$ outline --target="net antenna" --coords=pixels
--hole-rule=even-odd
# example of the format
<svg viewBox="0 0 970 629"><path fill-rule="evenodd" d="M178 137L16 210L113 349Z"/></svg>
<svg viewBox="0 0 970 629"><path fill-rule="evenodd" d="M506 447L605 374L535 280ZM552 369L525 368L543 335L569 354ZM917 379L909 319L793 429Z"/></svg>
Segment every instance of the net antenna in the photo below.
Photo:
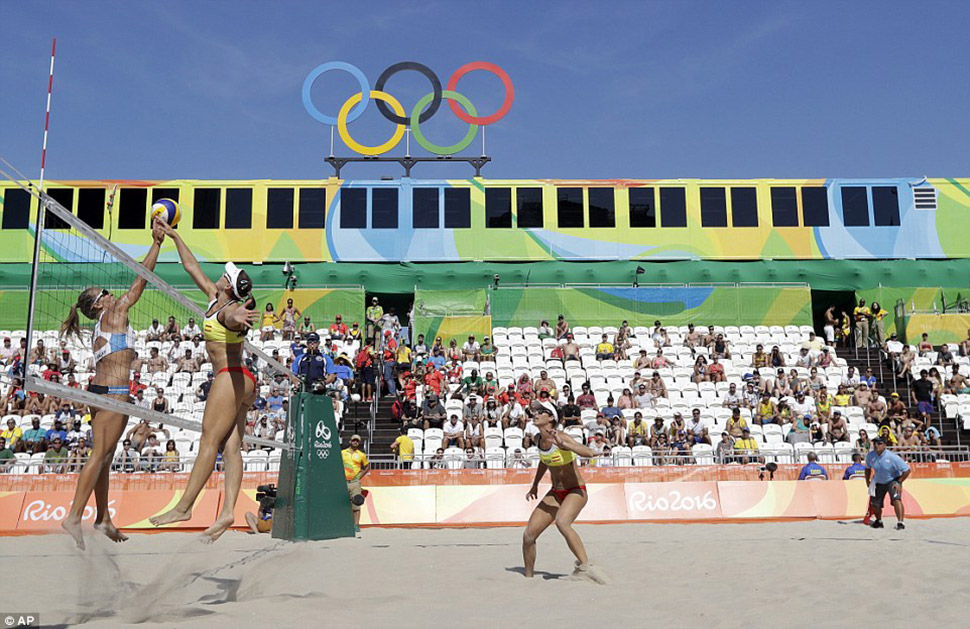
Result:
<svg viewBox="0 0 970 629"><path fill-rule="evenodd" d="M91 271L99 274L100 285L126 289L134 273L148 282L144 296L129 313L130 318L148 319L162 307L177 307L182 312L203 320L205 312L199 306L73 214L57 201L35 187L31 180L0 156L0 174L39 200L37 222L34 226L35 244L30 290L31 298L27 335L28 353L35 347L39 320L53 321L55 307L62 317L76 298L79 285L77 268L90 267ZM25 365L24 384L26 390L83 403L92 406L194 431L201 431L201 422L116 400L41 378L35 365ZM247 340L245 344L247 352L263 361L272 371L294 379L290 370ZM245 441L256 445L287 449L288 443L246 435ZM153 296L156 311L149 313L145 307L136 309L150 292ZM44 311L40 304L43 299L52 306L50 312ZM41 278L38 271L43 265L50 270ZM80 278L85 284L89 278ZM48 224L56 227L45 229Z"/></svg>

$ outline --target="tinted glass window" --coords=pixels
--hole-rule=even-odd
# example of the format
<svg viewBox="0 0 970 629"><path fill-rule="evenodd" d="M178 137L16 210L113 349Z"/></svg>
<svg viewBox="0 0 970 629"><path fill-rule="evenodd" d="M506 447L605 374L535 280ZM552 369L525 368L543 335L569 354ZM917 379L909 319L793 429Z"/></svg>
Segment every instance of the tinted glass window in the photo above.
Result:
<svg viewBox="0 0 970 629"><path fill-rule="evenodd" d="M866 188L861 186L849 186L841 188L841 193L843 209L843 218L845 226L868 226L869 222L867 192Z"/></svg>
<svg viewBox="0 0 970 629"><path fill-rule="evenodd" d="M828 198L826 188L822 187L801 187L803 214L803 224L806 226L829 226L829 211Z"/></svg>
<svg viewBox="0 0 970 629"><path fill-rule="evenodd" d="M543 227L543 219L542 192L541 188L517 188L516 193L517 217L517 226L523 228L539 228Z"/></svg>
<svg viewBox="0 0 970 629"><path fill-rule="evenodd" d="M701 222L703 227L727 227L726 193L724 188L706 187L700 188L701 214Z"/></svg>
<svg viewBox="0 0 970 629"><path fill-rule="evenodd" d="M684 188L660 188L660 197L661 223L663 227L686 227L687 223L686 216L686 196Z"/></svg>
<svg viewBox="0 0 970 629"><path fill-rule="evenodd" d="M193 218L193 228L198 229L215 229L219 228L219 219L221 195L221 189L215 188L195 188L194 193Z"/></svg>
<svg viewBox="0 0 970 629"><path fill-rule="evenodd" d="M428 228L435 229L439 227L439 188L414 188L412 192L412 220L414 228Z"/></svg>
<svg viewBox="0 0 970 629"><path fill-rule="evenodd" d="M153 204L160 199L169 199L174 200L177 204L179 201L179 194L180 190L177 188L165 188L151 187L151 202Z"/></svg>
<svg viewBox="0 0 970 629"><path fill-rule="evenodd" d="M123 188L119 191L117 199L118 209L118 229L145 229L146 225L147 204L148 194L146 188Z"/></svg>
<svg viewBox="0 0 970 629"><path fill-rule="evenodd" d="M252 201L253 193L252 189L246 188L228 188L226 192L225 227L231 229L248 229L252 227Z"/></svg>
<svg viewBox="0 0 970 629"><path fill-rule="evenodd" d="M269 188L267 191L267 203L266 228L291 229L293 226L293 216L294 190L291 188Z"/></svg>
<svg viewBox="0 0 970 629"><path fill-rule="evenodd" d="M799 225L798 219L796 193L794 187L773 187L771 190L772 222L774 227L791 227Z"/></svg>
<svg viewBox="0 0 970 629"><path fill-rule="evenodd" d="M446 188L444 192L445 194L445 227L453 229L458 228L471 228L470 211L470 188Z"/></svg>
<svg viewBox="0 0 970 629"><path fill-rule="evenodd" d="M588 192L589 212L589 226L610 228L615 227L615 213L614 192L614 188L589 188Z"/></svg>
<svg viewBox="0 0 970 629"><path fill-rule="evenodd" d="M106 190L101 188L84 188L78 190L77 214L79 219L94 229L102 229L104 225Z"/></svg>
<svg viewBox="0 0 970 629"><path fill-rule="evenodd" d="M301 188L299 192L298 209L298 228L308 228L321 229L325 227L326 204L326 189L322 188Z"/></svg>
<svg viewBox="0 0 970 629"><path fill-rule="evenodd" d="M900 222L898 198L898 192L896 186L874 186L872 189L872 194L874 217L874 224L877 226L899 226Z"/></svg>
<svg viewBox="0 0 970 629"><path fill-rule="evenodd" d="M511 188L486 188L485 193L486 228L510 228L512 224L511 201Z"/></svg>
<svg viewBox="0 0 970 629"><path fill-rule="evenodd" d="M359 229L366 228L367 196L367 190L363 188L345 188L340 191L341 199L340 228Z"/></svg>
<svg viewBox="0 0 970 629"><path fill-rule="evenodd" d="M628 190L629 198L630 227L656 227L657 223L656 216L657 218L654 188L632 188Z"/></svg>
<svg viewBox="0 0 970 629"><path fill-rule="evenodd" d="M398 190L395 188L374 188L372 191L372 220L371 227L375 229L396 229L398 226Z"/></svg>
<svg viewBox="0 0 970 629"><path fill-rule="evenodd" d="M2 229L27 229L29 225L29 216L31 200L31 195L26 191L19 189L7 189L3 194L3 206Z"/></svg>
<svg viewBox="0 0 970 629"><path fill-rule="evenodd" d="M48 195L55 201L62 206L69 212L73 213L74 197L74 190L70 188L53 188L47 190ZM45 213L45 220L44 225L45 229L67 229L69 225L51 212Z"/></svg>
<svg viewBox="0 0 970 629"><path fill-rule="evenodd" d="M559 228L582 228L585 224L583 213L583 188L557 188L558 224Z"/></svg>
<svg viewBox="0 0 970 629"><path fill-rule="evenodd" d="M756 188L752 187L737 187L731 189L732 223L733 227L758 227L757 197Z"/></svg>

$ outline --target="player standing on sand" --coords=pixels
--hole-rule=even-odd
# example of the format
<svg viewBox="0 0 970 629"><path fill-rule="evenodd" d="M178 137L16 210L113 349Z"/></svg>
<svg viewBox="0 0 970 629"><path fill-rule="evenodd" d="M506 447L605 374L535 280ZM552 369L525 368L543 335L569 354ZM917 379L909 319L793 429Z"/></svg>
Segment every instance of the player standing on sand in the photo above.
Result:
<svg viewBox="0 0 970 629"><path fill-rule="evenodd" d="M96 363L94 376L90 380L88 391L126 402L129 398L130 367L136 355L134 333L130 325L128 313L141 296L146 286L146 280L138 275L128 291L116 299L108 289L91 287L82 292L61 327L61 336L80 338L79 311L91 320L97 319L92 339L92 346ZM108 508L109 474L117 443L127 424L128 415L102 409L92 409L93 449L80 473L71 509L61 525L73 538L80 549L84 549L81 520L91 493L95 493L97 512L94 527L117 543L129 539L113 525ZM154 221L152 231L153 241L142 264L149 271L154 270L164 236L159 221Z"/></svg>
<svg viewBox="0 0 970 629"><path fill-rule="evenodd" d="M247 333L259 316L251 296L252 282L248 275L230 262L226 264L224 273L215 284L204 274L197 260L179 235L168 225L163 224L162 229L175 243L183 266L198 286L210 300L205 315L203 331L207 351L216 374L205 403L199 451L185 491L176 506L164 514L149 519L156 526L190 519L192 508L200 492L213 471L218 451L222 449L225 468L225 501L215 523L203 532L204 541L214 541L234 523L234 509L241 485L243 468L241 447L246 425L246 415L258 389L256 379L243 363L243 350Z"/></svg>
<svg viewBox="0 0 970 629"><path fill-rule="evenodd" d="M587 491L577 463L577 455L589 458L597 456L595 451L577 442L567 434L557 430L555 420L551 412L544 407L535 410L534 424L539 432L535 441L540 453L540 463L532 486L526 497L527 501L538 498L538 485L548 469L551 475L552 488L543 498L532 513L523 535L523 553L526 577L533 577L537 552L536 539L554 522L578 561L574 575L588 574L590 567L584 544L572 525L588 501Z"/></svg>

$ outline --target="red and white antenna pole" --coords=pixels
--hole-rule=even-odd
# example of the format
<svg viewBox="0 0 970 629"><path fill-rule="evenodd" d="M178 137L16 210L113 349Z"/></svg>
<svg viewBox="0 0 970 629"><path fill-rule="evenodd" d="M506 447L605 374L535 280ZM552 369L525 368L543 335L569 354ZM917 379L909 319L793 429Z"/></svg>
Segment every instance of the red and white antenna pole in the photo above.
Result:
<svg viewBox="0 0 970 629"><path fill-rule="evenodd" d="M54 66L56 42L56 36L52 41L52 47L48 90L46 107L45 124L43 140L42 157L39 184L39 192L43 192L46 162L46 154L49 125L51 101L52 89L54 73Z"/></svg>

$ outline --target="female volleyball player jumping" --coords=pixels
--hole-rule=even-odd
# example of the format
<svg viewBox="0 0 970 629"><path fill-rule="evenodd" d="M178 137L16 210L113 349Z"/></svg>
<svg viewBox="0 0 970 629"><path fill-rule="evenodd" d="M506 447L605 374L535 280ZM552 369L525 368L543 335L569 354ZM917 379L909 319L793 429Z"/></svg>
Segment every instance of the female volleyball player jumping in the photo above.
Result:
<svg viewBox="0 0 970 629"><path fill-rule="evenodd" d="M252 283L248 275L229 261L222 276L215 284L205 276L197 260L176 232L164 224L162 229L175 243L183 266L198 286L210 300L205 315L203 331L207 351L216 374L205 405L199 451L184 493L175 507L161 515L149 519L156 526L190 519L192 507L214 468L217 455L221 447L225 466L225 502L216 522L203 533L205 541L214 541L233 524L235 505L241 485L243 468L241 447L246 425L246 414L255 397L257 386L256 378L243 364L243 351L246 335L259 316L251 297Z"/></svg>
<svg viewBox="0 0 970 629"><path fill-rule="evenodd" d="M95 372L88 387L90 392L127 402L129 398L130 367L136 355L134 334L127 314L141 296L146 286L146 280L138 276L127 292L117 298L107 289L90 287L81 293L61 327L61 336L81 339L79 312L89 319L96 320L92 344L96 363ZM117 412L92 408L93 451L80 472L72 507L61 526L75 539L79 548L84 549L81 522L84 510L93 490L96 499L97 511L94 527L116 542L122 542L128 539L113 525L108 508L109 474L117 443L127 424L128 416ZM149 271L154 270L164 236L159 222L155 221L152 228L153 241L142 263Z"/></svg>
<svg viewBox="0 0 970 629"><path fill-rule="evenodd" d="M536 539L554 522L577 560L576 576L590 575L588 558L583 542L572 525L588 501L587 491L577 463L577 455L588 458L597 456L597 452L577 442L567 434L556 430L556 420L547 408L536 408L534 424L539 431L536 442L540 455L540 463L532 486L526 497L528 501L538 498L538 485L548 469L551 475L552 488L536 507L531 516L523 535L523 552L526 577L533 577L536 557ZM594 580L599 581L600 577L590 576Z"/></svg>

